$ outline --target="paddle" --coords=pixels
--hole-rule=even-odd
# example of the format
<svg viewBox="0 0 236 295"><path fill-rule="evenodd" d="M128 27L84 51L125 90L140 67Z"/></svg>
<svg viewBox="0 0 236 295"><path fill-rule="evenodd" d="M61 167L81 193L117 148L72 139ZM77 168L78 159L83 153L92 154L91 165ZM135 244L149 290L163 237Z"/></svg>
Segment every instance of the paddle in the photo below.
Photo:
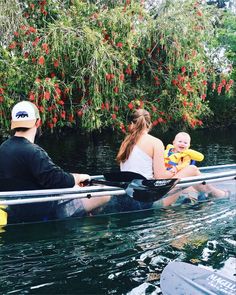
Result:
<svg viewBox="0 0 236 295"><path fill-rule="evenodd" d="M200 295L226 295L236 295L236 285L235 280L233 281L216 272L212 271L196 266L187 263L181 262L170 262L164 269L161 275L160 285L163 295L191 295L195 294Z"/></svg>
<svg viewBox="0 0 236 295"><path fill-rule="evenodd" d="M105 173L104 176L104 180L95 179L91 179L89 183L91 185L98 184L102 184L108 186L120 187L125 190L126 194L138 201L143 202L154 202L161 199L165 195L176 185L179 180L177 179L154 179L148 180L143 176L137 173L129 172L123 171L125 172Z"/></svg>

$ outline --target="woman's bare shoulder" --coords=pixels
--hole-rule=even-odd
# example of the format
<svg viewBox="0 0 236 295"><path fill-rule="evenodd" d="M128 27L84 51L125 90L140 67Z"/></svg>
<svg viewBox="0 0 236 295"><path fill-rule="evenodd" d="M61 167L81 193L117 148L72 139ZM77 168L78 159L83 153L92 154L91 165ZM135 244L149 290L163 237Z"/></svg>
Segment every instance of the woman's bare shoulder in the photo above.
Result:
<svg viewBox="0 0 236 295"><path fill-rule="evenodd" d="M146 138L145 139L149 141L150 142L151 142L155 145L163 145L163 142L158 138L149 134L146 134L145 136Z"/></svg>

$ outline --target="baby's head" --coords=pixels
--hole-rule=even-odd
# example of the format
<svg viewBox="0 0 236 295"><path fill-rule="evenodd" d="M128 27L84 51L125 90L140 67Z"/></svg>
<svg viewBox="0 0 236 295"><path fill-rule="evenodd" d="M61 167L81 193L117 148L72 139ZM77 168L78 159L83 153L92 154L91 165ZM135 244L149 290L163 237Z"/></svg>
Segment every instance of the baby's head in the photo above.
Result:
<svg viewBox="0 0 236 295"><path fill-rule="evenodd" d="M189 134L185 132L179 132L175 137L174 142L173 140L173 144L175 151L176 152L182 152L190 147L190 143L191 139Z"/></svg>

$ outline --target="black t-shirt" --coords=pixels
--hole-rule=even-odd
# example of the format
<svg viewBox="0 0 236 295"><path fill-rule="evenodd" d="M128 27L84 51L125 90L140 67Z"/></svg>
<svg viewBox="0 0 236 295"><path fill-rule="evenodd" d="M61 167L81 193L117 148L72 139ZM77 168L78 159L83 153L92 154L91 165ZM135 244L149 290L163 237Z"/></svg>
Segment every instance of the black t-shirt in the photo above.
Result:
<svg viewBox="0 0 236 295"><path fill-rule="evenodd" d="M14 136L4 142L0 147L0 179L5 179L8 183L11 179L18 183L17 184L16 190L31 189L39 189L62 188L72 187L75 185L74 178L70 173L64 172L61 168L54 164L46 152L42 148L37 145L32 143L25 138ZM8 190L14 190L13 188Z"/></svg>
<svg viewBox="0 0 236 295"><path fill-rule="evenodd" d="M54 164L46 152L42 148L37 145L32 143L25 138L14 136L4 142L0 147L0 191L10 191L57 188L66 188L73 187L75 184L74 178L71 173L64 172L61 168ZM8 217L10 223L36 221L56 218L55 213L55 209L57 205L57 202L46 202L44 203L40 203L21 205L14 205L9 207Z"/></svg>

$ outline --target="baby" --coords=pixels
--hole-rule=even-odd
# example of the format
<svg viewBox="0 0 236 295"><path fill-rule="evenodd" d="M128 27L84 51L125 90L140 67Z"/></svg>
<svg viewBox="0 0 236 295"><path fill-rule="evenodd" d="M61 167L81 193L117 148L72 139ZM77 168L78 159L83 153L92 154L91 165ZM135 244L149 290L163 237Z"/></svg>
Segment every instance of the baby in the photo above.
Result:
<svg viewBox="0 0 236 295"><path fill-rule="evenodd" d="M167 168L167 170L169 170L174 173L176 173L188 165L194 164L194 161L201 161L204 159L204 155L199 152L195 151L196 150L189 149L191 139L189 134L185 132L181 132L176 135L172 145L168 144L164 154L165 160L165 164Z"/></svg>

